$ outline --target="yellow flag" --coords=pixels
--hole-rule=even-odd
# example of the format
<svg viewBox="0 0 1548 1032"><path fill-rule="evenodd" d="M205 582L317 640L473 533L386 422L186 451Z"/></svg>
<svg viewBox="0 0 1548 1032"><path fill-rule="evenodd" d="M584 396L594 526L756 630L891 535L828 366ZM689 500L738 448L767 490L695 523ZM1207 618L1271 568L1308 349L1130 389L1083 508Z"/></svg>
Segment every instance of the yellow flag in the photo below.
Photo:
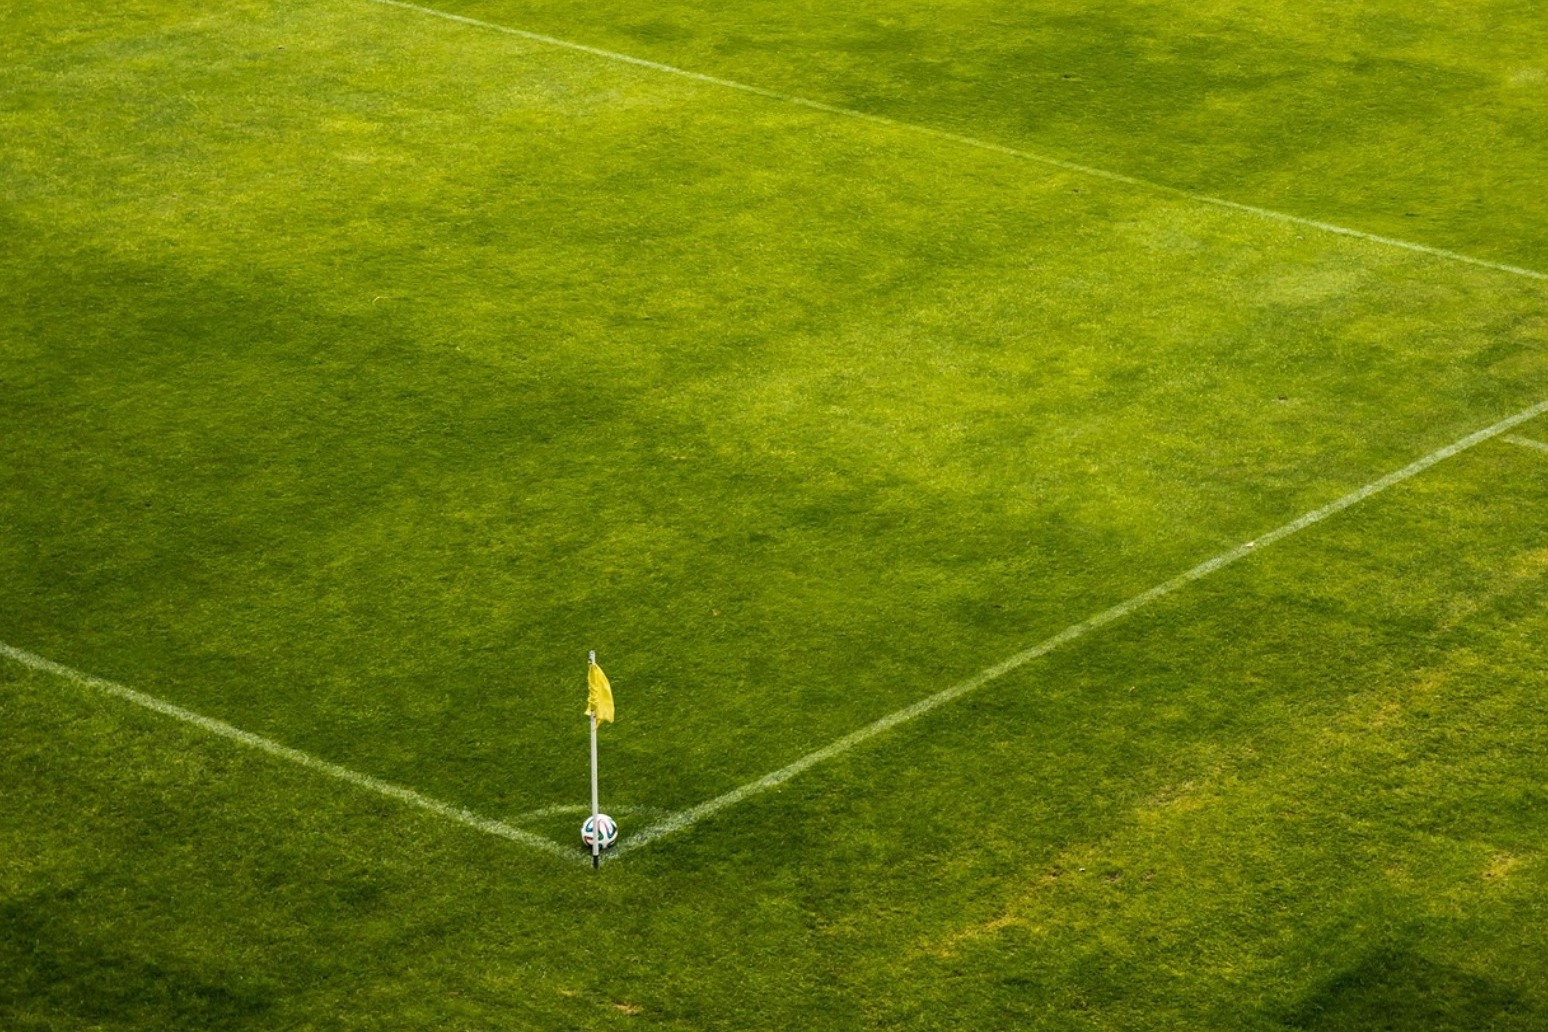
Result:
<svg viewBox="0 0 1548 1032"><path fill-rule="evenodd" d="M588 707L586 711L588 715L594 714L599 722L614 722L614 703L609 681L600 667L594 661L589 664L588 675Z"/></svg>

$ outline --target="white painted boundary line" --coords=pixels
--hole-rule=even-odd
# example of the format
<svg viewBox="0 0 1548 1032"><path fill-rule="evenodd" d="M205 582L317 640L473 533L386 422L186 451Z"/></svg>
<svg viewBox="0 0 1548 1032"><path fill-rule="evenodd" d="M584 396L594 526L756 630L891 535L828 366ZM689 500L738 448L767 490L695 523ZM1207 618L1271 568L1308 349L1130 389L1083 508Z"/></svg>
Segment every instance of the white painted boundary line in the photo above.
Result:
<svg viewBox="0 0 1548 1032"><path fill-rule="evenodd" d="M1097 614L957 684L881 718L769 774L654 824L621 843L611 855L620 856L694 824L754 795L776 787L816 765L841 754L886 731L913 720L966 695L1073 640L1120 619L1275 542L1322 521L1445 460L1548 412L1546 400L1467 436L1315 510L1198 565L1176 577ZM21 665L96 690L335 779L421 809L470 828L574 862L584 862L586 856L544 837L339 765L117 683L90 675L5 643L0 643L0 655ZM1541 442L1509 435L1505 440L1547 450ZM547 816L573 808L549 807L526 816Z"/></svg>
<svg viewBox="0 0 1548 1032"><path fill-rule="evenodd" d="M619 843L612 853L617 857L695 824L750 797L779 786L816 765L836 757L882 733L919 718L944 705L972 693L991 682L1064 645L1128 615L1263 548L1333 516L1468 449L1496 437L1548 411L1546 400L1467 436L1296 519L1202 563L1165 582L1097 614L961 682L885 716L781 768L647 828Z"/></svg>
<svg viewBox="0 0 1548 1032"><path fill-rule="evenodd" d="M968 147L998 153L1084 175L1154 191L1255 216L1537 280L1548 281L1548 273L1468 255L1213 196L1041 154L928 126L850 109L559 38L422 6L402 0L369 0L377 3L582 53L834 115L853 118L894 129L922 134Z"/></svg>
<svg viewBox="0 0 1548 1032"><path fill-rule="evenodd" d="M1548 452L1548 443L1541 442L1536 440L1516 435L1508 435L1502 439L1511 443L1545 452Z"/></svg>
<svg viewBox="0 0 1548 1032"><path fill-rule="evenodd" d="M506 839L570 861L583 862L590 858L578 850L570 850L547 838L434 799L415 791L341 766L117 683L87 674L7 644L0 643L0 654L23 666L111 695L144 708L349 784L389 798L485 833Z"/></svg>

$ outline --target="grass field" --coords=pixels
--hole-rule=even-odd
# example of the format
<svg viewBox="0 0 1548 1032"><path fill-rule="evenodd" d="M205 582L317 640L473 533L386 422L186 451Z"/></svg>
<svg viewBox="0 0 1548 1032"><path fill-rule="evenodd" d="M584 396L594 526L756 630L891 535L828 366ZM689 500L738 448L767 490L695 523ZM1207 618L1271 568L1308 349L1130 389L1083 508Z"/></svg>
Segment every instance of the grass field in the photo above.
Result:
<svg viewBox="0 0 1548 1032"><path fill-rule="evenodd" d="M439 0L433 9L370 0L19 2L0 8L0 1021L4 1029L1548 1029L1548 11L1535 4L1132 0L811 5ZM621 851L593 873L577 839L586 793L585 650L612 676L620 720L603 731L603 802L624 829Z"/></svg>

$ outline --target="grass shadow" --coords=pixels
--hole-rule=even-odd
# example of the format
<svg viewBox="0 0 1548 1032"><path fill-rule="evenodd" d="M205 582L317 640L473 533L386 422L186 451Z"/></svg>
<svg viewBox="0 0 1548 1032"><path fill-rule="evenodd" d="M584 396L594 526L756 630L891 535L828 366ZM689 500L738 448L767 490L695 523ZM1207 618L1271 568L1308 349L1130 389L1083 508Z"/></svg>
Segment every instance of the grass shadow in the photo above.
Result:
<svg viewBox="0 0 1548 1032"><path fill-rule="evenodd" d="M126 941L117 938L112 928L88 928L82 919L87 908L76 904L77 892L54 890L0 902L0 1027L19 1030L81 1025L94 1028L185 1029L207 1030L244 1028L264 1019L273 1007L272 993L262 987L245 984L238 973L201 971L182 960L136 956Z"/></svg>
<svg viewBox="0 0 1548 1032"><path fill-rule="evenodd" d="M1310 1032L1438 1032L1445 1030L1479 1032L1483 1030L1537 1027L1542 1016L1511 988L1470 972L1434 962L1410 950L1379 952L1331 980L1302 1003L1284 1022L1285 1027Z"/></svg>

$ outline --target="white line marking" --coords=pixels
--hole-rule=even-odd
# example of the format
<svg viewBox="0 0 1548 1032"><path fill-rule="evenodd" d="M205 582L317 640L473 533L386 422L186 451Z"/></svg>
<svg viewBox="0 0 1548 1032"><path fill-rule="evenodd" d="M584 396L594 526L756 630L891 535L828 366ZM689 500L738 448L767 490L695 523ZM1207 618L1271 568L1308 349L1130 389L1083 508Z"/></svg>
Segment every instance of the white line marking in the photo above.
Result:
<svg viewBox="0 0 1548 1032"><path fill-rule="evenodd" d="M1208 560L1163 583L1099 613L963 681L883 717L771 773L679 813L620 842L614 851L615 858L690 826L752 796L774 788L818 764L835 757L891 729L921 717L1105 625L1118 620L1265 547L1294 534L1410 478L1459 453L1502 434L1548 411L1548 399L1453 443L1271 531Z"/></svg>
<svg viewBox="0 0 1548 1032"><path fill-rule="evenodd" d="M763 791L777 787L797 775L880 734L968 694L1071 641L1133 612L1258 550L1324 520L1447 459L1547 412L1548 399L1457 441L1259 537L1208 560L1163 583L1095 615L955 685L883 717L771 773L650 826L619 845L612 854L617 857L691 825ZM411 789L363 774L120 684L85 673L1 642L0 653L18 664L102 692L341 781L437 815L470 828L571 861L583 862L586 857L549 839L432 798ZM1510 434L1505 440L1548 451L1548 445ZM566 812L574 807L556 806L532 812L527 818Z"/></svg>
<svg viewBox="0 0 1548 1032"><path fill-rule="evenodd" d="M1502 439L1511 443L1541 451L1548 452L1548 443L1541 442L1536 440L1516 435L1508 435Z"/></svg>
<svg viewBox="0 0 1548 1032"><path fill-rule="evenodd" d="M98 690L147 709L352 785L398 801L482 832L509 840L570 861L583 862L589 859L580 849L570 850L547 838L431 798L411 789L360 773L120 684L90 675L4 643L0 643L0 654L28 668L53 675L82 686Z"/></svg>
<svg viewBox="0 0 1548 1032"><path fill-rule="evenodd" d="M1548 273L1470 256L1462 253L1377 234L1192 191L940 129L834 105L559 38L418 5L401 0L369 0L377 3L582 53L834 115L853 118L894 129L918 133L965 146L1006 155L1084 175L1164 193L1196 202L1444 259L1547 282Z"/></svg>

